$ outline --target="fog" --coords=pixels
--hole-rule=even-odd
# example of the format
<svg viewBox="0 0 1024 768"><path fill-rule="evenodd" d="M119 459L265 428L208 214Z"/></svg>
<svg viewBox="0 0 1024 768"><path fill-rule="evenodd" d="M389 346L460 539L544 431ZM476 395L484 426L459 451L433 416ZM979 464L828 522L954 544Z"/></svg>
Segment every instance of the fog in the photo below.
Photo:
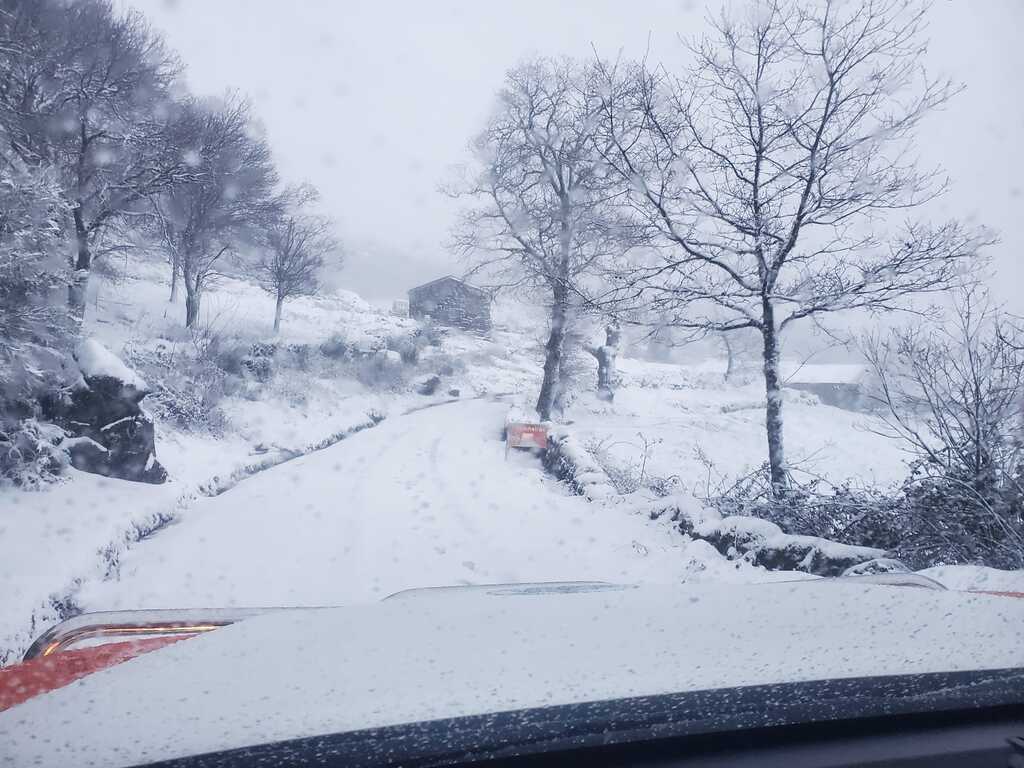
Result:
<svg viewBox="0 0 1024 768"><path fill-rule="evenodd" d="M189 85L199 93L217 94L231 87L249 94L263 119L283 173L291 181L310 181L322 191L324 210L334 216L348 248L347 266L333 281L379 301L399 296L412 285L462 268L444 247L457 205L437 191L453 166L467 159L466 143L481 128L506 68L532 53L642 57L677 65L684 55L678 37L697 34L704 28L706 13L721 3L671 0L630 3L614 0L554 3L532 0L505 4L436 0L429 3L307 0L289 4L235 0L133 0L130 4L145 12L187 63ZM931 214L954 215L997 229L1002 241L990 251L999 278L992 281L996 294L1018 312L1023 311L1024 253L1024 156L1019 150L1024 124L1019 75L1024 69L1024 52L1017 36L1024 23L1024 3L1019 0L944 0L931 8L930 73L951 75L966 86L945 111L930 117L920 131L920 159L925 166L943 165L951 177L952 189Z"/></svg>

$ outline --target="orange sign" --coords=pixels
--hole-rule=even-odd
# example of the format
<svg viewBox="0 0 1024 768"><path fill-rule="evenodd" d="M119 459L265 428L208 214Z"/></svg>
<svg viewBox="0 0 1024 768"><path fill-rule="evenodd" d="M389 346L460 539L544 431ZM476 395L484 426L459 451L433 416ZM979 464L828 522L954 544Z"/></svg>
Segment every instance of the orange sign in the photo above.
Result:
<svg viewBox="0 0 1024 768"><path fill-rule="evenodd" d="M507 446L514 448L546 448L548 436L548 427L542 424L528 423L509 423L507 427Z"/></svg>

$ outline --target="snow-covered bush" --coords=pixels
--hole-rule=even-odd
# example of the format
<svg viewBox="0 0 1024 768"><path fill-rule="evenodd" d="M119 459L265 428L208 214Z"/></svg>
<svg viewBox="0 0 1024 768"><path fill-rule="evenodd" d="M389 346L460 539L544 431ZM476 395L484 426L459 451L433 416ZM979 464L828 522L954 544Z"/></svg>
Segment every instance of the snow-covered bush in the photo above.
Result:
<svg viewBox="0 0 1024 768"><path fill-rule="evenodd" d="M38 490L47 485L58 480L68 465L68 456L59 445L66 434L57 426L38 422L33 418L0 426L0 485L7 484L26 490Z"/></svg>
<svg viewBox="0 0 1024 768"><path fill-rule="evenodd" d="M169 385L162 381L157 383L146 401L147 410L159 421L172 424L184 430L203 432L219 435L224 431L227 421L225 414L217 404L223 396L223 391L209 380L206 386L199 387L187 385L181 387Z"/></svg>
<svg viewBox="0 0 1024 768"><path fill-rule="evenodd" d="M639 432L637 442L624 444L595 439L588 441L584 447L602 469L617 492L623 495L633 493L643 488L652 492L657 496L666 496L678 490L679 480L678 476L667 476L654 475L648 471L648 464L655 447L661 441L649 439ZM626 457L613 450L617 446L632 451L636 457Z"/></svg>
<svg viewBox="0 0 1024 768"><path fill-rule="evenodd" d="M195 356L170 344L161 342L151 347L130 347L125 350L125 356L132 367L141 372L150 384L151 393L145 400L146 408L157 420L175 425L182 429L221 434L228 420L219 405L225 396L237 393L244 384L239 377L225 372L217 362L223 359L215 355Z"/></svg>
<svg viewBox="0 0 1024 768"><path fill-rule="evenodd" d="M389 336L386 341L386 349L398 353L402 362L408 365L414 365L418 363L420 359L420 352L428 344L423 336L415 335L395 336Z"/></svg>
<svg viewBox="0 0 1024 768"><path fill-rule="evenodd" d="M216 366L227 374L242 377L246 372L245 364L249 351L249 345L237 339L234 343L221 344L212 359Z"/></svg>
<svg viewBox="0 0 1024 768"><path fill-rule="evenodd" d="M289 367L279 366L272 380L266 384L266 390L274 399L284 401L294 408L300 408L306 406L309 400L310 381L306 371L296 367Z"/></svg>
<svg viewBox="0 0 1024 768"><path fill-rule="evenodd" d="M446 330L429 321L411 330L406 329L401 332L388 335L384 341L384 349L398 353L403 363L407 365L416 365L420 363L425 351L429 349L433 351L442 346L446 334Z"/></svg>
<svg viewBox="0 0 1024 768"><path fill-rule="evenodd" d="M244 373L263 383L269 382L273 378L275 371L274 349L254 344L250 353L243 358L241 362Z"/></svg>
<svg viewBox="0 0 1024 768"><path fill-rule="evenodd" d="M975 564L1007 569L1024 569L1024 465L1020 465L1014 476L999 484L978 484L970 477L951 475L938 478L918 471L904 484L902 505L897 523L901 538L895 549L901 558L915 567L957 564Z"/></svg>
<svg viewBox="0 0 1024 768"><path fill-rule="evenodd" d="M568 484L574 492L591 500L611 497L617 495L617 490L601 467L587 450L563 427L551 429L543 458L545 469L558 479Z"/></svg>
<svg viewBox="0 0 1024 768"><path fill-rule="evenodd" d="M771 521L786 533L810 535L865 544L869 541L850 540L873 538L886 541L880 546L892 546L896 544L889 535L879 530L876 537L864 522L869 518L875 523L888 513L894 513L899 504L898 498L876 489L855 487L851 484L832 486L817 478L803 484L792 479L791 486L784 495L773 494L767 463L756 470L735 480L729 485L722 484L711 490L702 501L723 516L749 516Z"/></svg>
<svg viewBox="0 0 1024 768"><path fill-rule="evenodd" d="M354 366L354 374L358 381L368 388L375 391L399 391L404 389L407 385L406 371L398 353L391 350L379 352L372 357L357 361Z"/></svg>
<svg viewBox="0 0 1024 768"><path fill-rule="evenodd" d="M679 524L683 532L709 542L721 553L734 558L740 558L771 570L798 570L824 576L837 576L859 564L884 557L886 552L880 549L846 544L815 536L787 534L770 521L747 517L735 516L714 520L691 521L681 517Z"/></svg>
<svg viewBox="0 0 1024 768"><path fill-rule="evenodd" d="M702 501L724 517L751 517L770 522L787 534L814 536L844 544L884 549L915 569L944 564L981 564L1009 569L1024 567L1024 498L1019 489L1024 487L1024 476L983 498L982 491L963 478L927 476L918 467L901 487L888 490L850 485L826 486L820 481L793 485L783 496L771 495L765 467L725 488L719 488Z"/></svg>
<svg viewBox="0 0 1024 768"><path fill-rule="evenodd" d="M721 516L714 510L704 507L700 501L680 493L664 498L649 502L635 510L653 519L666 517L675 522L680 532L693 539L705 541L721 554L731 559L744 561L771 570L796 570L823 576L837 576L861 564L885 558L887 553L881 548L851 545L817 536L788 534L771 521L741 515Z"/></svg>
<svg viewBox="0 0 1024 768"><path fill-rule="evenodd" d="M954 296L956 311L951 321L892 330L887 337L867 339L863 347L878 382L871 397L882 406L877 414L885 426L877 432L898 441L916 458L902 490L903 503L901 526L908 534L901 544L914 561L945 564L970 563L1006 568L1024 568L1024 330L977 289L960 291Z"/></svg>
<svg viewBox="0 0 1024 768"><path fill-rule="evenodd" d="M346 338L339 334L335 334L319 345L319 352L325 357L334 360L344 360L350 358L353 353L352 347Z"/></svg>
<svg viewBox="0 0 1024 768"><path fill-rule="evenodd" d="M313 368L319 353L315 346L303 344L289 344L278 350L277 357L279 363L284 367L295 370L307 372Z"/></svg>

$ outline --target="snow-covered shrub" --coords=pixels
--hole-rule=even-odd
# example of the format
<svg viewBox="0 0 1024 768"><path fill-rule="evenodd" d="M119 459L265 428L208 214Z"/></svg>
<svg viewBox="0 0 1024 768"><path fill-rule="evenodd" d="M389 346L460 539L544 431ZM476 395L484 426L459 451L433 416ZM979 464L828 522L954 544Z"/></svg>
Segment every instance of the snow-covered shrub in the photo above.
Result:
<svg viewBox="0 0 1024 768"><path fill-rule="evenodd" d="M220 345L212 359L216 366L229 375L242 376L246 373L245 362L248 356L249 345L239 340L234 342Z"/></svg>
<svg viewBox="0 0 1024 768"><path fill-rule="evenodd" d="M369 358L357 361L354 367L355 378L372 391L399 391L405 389L407 383L405 370L400 357L396 352L389 350L380 352Z"/></svg>
<svg viewBox="0 0 1024 768"><path fill-rule="evenodd" d="M260 382L266 383L272 379L275 369L273 357L260 355L255 356L250 355L242 358L242 366L245 374L251 376Z"/></svg>
<svg viewBox="0 0 1024 768"><path fill-rule="evenodd" d="M311 370L318 355L316 347L304 344L289 344L278 351L277 357L278 361L282 366L300 371L307 372Z"/></svg>
<svg viewBox="0 0 1024 768"><path fill-rule="evenodd" d="M396 336L389 336L386 341L386 349L392 351L397 352L402 362L408 365L414 365L418 363L420 359L420 352L427 344L426 340L421 336L413 334L414 335Z"/></svg>
<svg viewBox="0 0 1024 768"><path fill-rule="evenodd" d="M327 340L321 343L319 347L320 354L329 359L336 360L344 360L349 358L353 355L353 350L347 339L339 334L334 334Z"/></svg>
<svg viewBox="0 0 1024 768"><path fill-rule="evenodd" d="M216 355L193 356L171 344L159 343L152 347L127 347L124 354L129 363L150 382L151 394L145 399L145 407L158 421L173 424L182 429L221 434L228 420L219 405L223 398L239 391L243 384L239 377L228 373L219 366L224 359Z"/></svg>
<svg viewBox="0 0 1024 768"><path fill-rule="evenodd" d="M543 462L546 470L558 479L568 484L574 492L591 500L615 496L618 492L604 471L591 455L564 427L552 429L549 434L548 443L543 455Z"/></svg>
<svg viewBox="0 0 1024 768"><path fill-rule="evenodd" d="M814 536L788 534L769 521L748 517L735 516L715 520L689 521L684 518L679 521L682 532L709 542L721 553L734 558L740 558L769 570L797 570L824 576L837 576L859 564L884 557L887 553L881 549L845 544Z"/></svg>
<svg viewBox="0 0 1024 768"><path fill-rule="evenodd" d="M442 352L431 350L431 354L422 358L417 368L422 372L443 379L464 374L469 368L465 360L461 357Z"/></svg>
<svg viewBox="0 0 1024 768"><path fill-rule="evenodd" d="M729 486L716 489L702 501L724 517L751 517L770 522L787 534L815 536L846 545L874 547L889 552L915 569L944 564L979 564L1012 569L1024 566L1024 477L996 489L983 489L964 478L921 475L919 464L901 487L889 490L851 485L826 486L820 481L793 485L781 496L772 494L766 466Z"/></svg>
<svg viewBox="0 0 1024 768"><path fill-rule="evenodd" d="M291 368L279 367L275 376L266 386L266 391L272 394L273 398L287 402L292 407L298 408L306 406L309 400L310 381L306 372L298 368Z"/></svg>
<svg viewBox="0 0 1024 768"><path fill-rule="evenodd" d="M956 312L949 321L892 330L888 336L868 338L862 345L873 371L876 387L870 395L880 406L877 416L886 425L878 432L900 442L916 459L902 490L900 529L907 534L900 544L914 561L945 564L968 563L1007 568L1024 568L1024 329L979 291L969 289L954 293Z"/></svg>
<svg viewBox="0 0 1024 768"><path fill-rule="evenodd" d="M447 329L433 322L427 321L416 330L415 335L423 340L426 346L435 347L441 347L445 338L448 333Z"/></svg>
<svg viewBox="0 0 1024 768"><path fill-rule="evenodd" d="M675 522L680 532L693 539L706 542L721 554L731 559L740 560L771 570L796 570L823 576L837 576L858 565L883 558L888 554L883 549L851 545L815 536L788 534L770 521L747 516L721 516L713 509L704 507L700 501L683 494L677 494L648 502L634 510L653 519L665 517Z"/></svg>
<svg viewBox="0 0 1024 768"><path fill-rule="evenodd" d="M1002 483L978 483L976 478L955 475L937 477L922 473L918 467L903 488L903 501L895 527L899 534L899 543L894 547L900 558L916 567L957 564L975 564L1007 569L1024 569L1024 463L1017 468L1015 476Z"/></svg>
<svg viewBox="0 0 1024 768"><path fill-rule="evenodd" d="M659 496L666 496L678 490L679 478L676 476L665 477L651 474L648 470L647 466L655 447L661 440L650 440L638 433L638 441L634 443L612 443L605 439L601 440L593 439L585 443L584 447L602 469L617 492L623 495L633 493L643 488L648 490ZM636 454L633 459L611 449L616 447L624 447Z"/></svg>
<svg viewBox="0 0 1024 768"><path fill-rule="evenodd" d="M59 427L39 422L34 419L27 419L0 426L0 484L8 484L27 490L37 490L58 480L68 465L68 456L59 445L66 435Z"/></svg>
<svg viewBox="0 0 1024 768"><path fill-rule="evenodd" d="M223 391L208 381L206 386L197 387L192 385L173 386L162 381L157 383L146 401L147 410L159 421L173 424L184 430L207 432L217 435L222 434L227 422L225 414L216 404L223 397Z"/></svg>
<svg viewBox="0 0 1024 768"><path fill-rule="evenodd" d="M818 478L802 484L791 479L791 486L782 496L773 493L768 466L764 464L760 468L729 483L722 482L708 491L702 502L723 517L753 517L773 523L784 533L813 536L848 544L895 550L908 533L903 522L904 510L903 501L899 494L869 487L859 487L852 484L828 485Z"/></svg>

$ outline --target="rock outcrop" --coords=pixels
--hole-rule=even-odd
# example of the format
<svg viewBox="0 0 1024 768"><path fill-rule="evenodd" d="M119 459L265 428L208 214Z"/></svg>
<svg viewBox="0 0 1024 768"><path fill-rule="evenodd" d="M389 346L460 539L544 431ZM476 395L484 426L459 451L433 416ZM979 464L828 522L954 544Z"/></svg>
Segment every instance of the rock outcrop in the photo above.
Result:
<svg viewBox="0 0 1024 768"><path fill-rule="evenodd" d="M50 418L72 436L64 445L74 467L83 471L121 479L151 483L161 483L167 480L167 472L156 459L155 430L152 418L141 408L141 402L150 391L143 379L94 339L86 339L76 350L74 356L82 378L60 402L50 404Z"/></svg>

